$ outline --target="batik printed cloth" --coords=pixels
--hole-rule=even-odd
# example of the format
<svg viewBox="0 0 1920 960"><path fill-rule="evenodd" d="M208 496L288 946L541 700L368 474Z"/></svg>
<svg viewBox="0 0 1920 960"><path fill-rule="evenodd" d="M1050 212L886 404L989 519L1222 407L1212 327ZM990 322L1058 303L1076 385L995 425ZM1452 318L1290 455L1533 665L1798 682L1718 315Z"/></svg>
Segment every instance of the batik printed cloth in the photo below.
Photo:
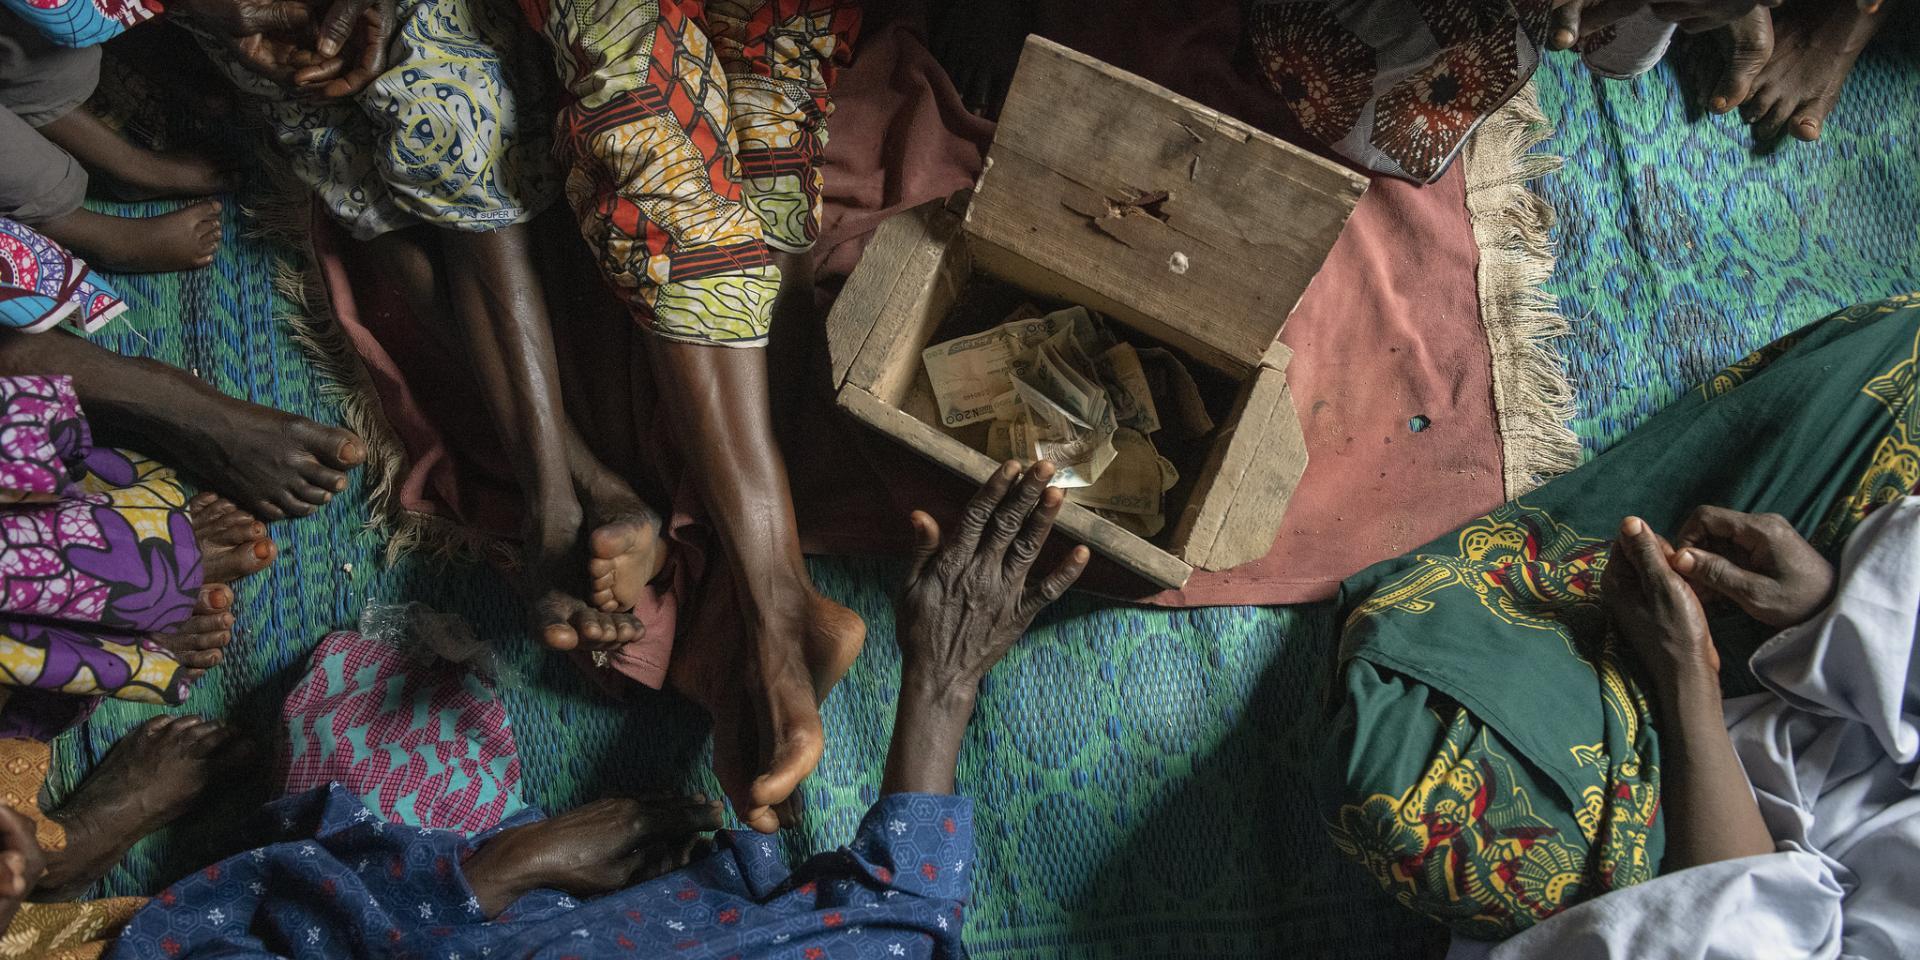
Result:
<svg viewBox="0 0 1920 960"><path fill-rule="evenodd" d="M1762 960L1779 957L1920 958L1920 898L1915 898L1914 866L1920 859L1920 670L1915 670L1920 634L1920 498L1910 497L1880 508L1859 525L1843 552L1835 595L1825 610L1768 640L1749 662L1767 692L1725 701L1728 738L1776 848L1776 852L1690 867L1579 905L1495 946L1456 939L1447 960L1608 960L1657 956L1666 960Z"/></svg>
<svg viewBox="0 0 1920 960"><path fill-rule="evenodd" d="M520 0L523 13L549 41L565 96L555 135L567 165L566 194L605 275L642 325L671 340L739 346L764 344L779 280L769 248L799 252L810 249L818 233L821 207L820 162L831 104L827 92L837 68L848 59L859 19L858 5L843 0Z"/></svg>
<svg viewBox="0 0 1920 960"><path fill-rule="evenodd" d="M0 328L32 333L47 330L63 322L71 322L85 332L94 331L125 310L125 304L109 284L94 275L85 263L59 244L21 223L0 217Z"/></svg>
<svg viewBox="0 0 1920 960"><path fill-rule="evenodd" d="M1826 318L1731 366L1583 467L1413 553L1369 568L1343 585L1340 704L1326 782L1334 786L1325 811L1334 842L1402 902L1477 940L1498 940L1591 897L1656 876L1666 840L1660 809L1660 754L1641 671L1625 641L1610 635L1599 607L1600 586L1612 539L1629 513L1669 536L1702 503L1781 514L1831 559L1868 512L1913 491L1920 482L1920 405L1915 402L1916 364L1920 362L1920 295L1851 308ZM1755 688L1744 656L1765 634L1738 612L1716 611L1713 628L1731 694Z"/></svg>
<svg viewBox="0 0 1920 960"><path fill-rule="evenodd" d="M1538 65L1550 34L1551 0L1256 0L1250 8L1248 31L1254 55L1269 84L1284 99L1305 131L1365 169L1425 183L1438 179L1479 123L1519 91ZM1643 12L1614 25L1580 45L1589 67L1609 77L1633 76L1651 67L1663 53L1674 28Z"/></svg>
<svg viewBox="0 0 1920 960"><path fill-rule="evenodd" d="M441 660L421 663L390 643L342 631L325 637L312 655L307 674L281 707L288 747L282 792L296 794L337 780L387 822L478 834L526 808L520 792L520 764L506 713L490 684L464 667Z"/></svg>
<svg viewBox="0 0 1920 960"><path fill-rule="evenodd" d="M101 955L112 939L147 900L143 897L124 897L81 902L49 903L22 903L0 937L0 960L91 960ZM65 830L41 810L38 800L51 766L51 746L39 740L0 740L0 801L35 824L38 845L49 852L65 849Z"/></svg>
<svg viewBox="0 0 1920 960"><path fill-rule="evenodd" d="M37 29L52 42L65 47L84 47L97 45L161 13L164 6L155 0L0 0L0 5Z"/></svg>
<svg viewBox="0 0 1920 960"><path fill-rule="evenodd" d="M495 0L404 0L398 7L399 23L389 47L389 68L356 96L327 102L308 97L248 69L221 40L201 35L202 45L259 112L294 174L358 240L421 224L477 233L530 220L555 199L560 185L550 154L547 75L538 43L514 22L512 7Z"/></svg>
<svg viewBox="0 0 1920 960"><path fill-rule="evenodd" d="M189 618L202 578L199 553L185 506L188 494L170 469L121 451L95 447L68 377L0 377L0 521L0 686L14 688L0 716L0 736L51 737L83 716L95 697L107 696L147 703L178 703L185 695L184 668L149 638Z"/></svg>
<svg viewBox="0 0 1920 960"><path fill-rule="evenodd" d="M552 890L529 893L488 923L460 867L484 839L383 823L337 784L282 801L271 808L287 840L234 857L189 876L159 895L129 924L111 955L118 960L175 960L285 957L301 960L468 957L577 958L675 957L689 960L959 957L963 910L972 869L972 806L963 798L912 794L885 795L869 810L849 848L818 856L789 873L774 839L743 831L721 833L716 853L678 872L582 903Z"/></svg>

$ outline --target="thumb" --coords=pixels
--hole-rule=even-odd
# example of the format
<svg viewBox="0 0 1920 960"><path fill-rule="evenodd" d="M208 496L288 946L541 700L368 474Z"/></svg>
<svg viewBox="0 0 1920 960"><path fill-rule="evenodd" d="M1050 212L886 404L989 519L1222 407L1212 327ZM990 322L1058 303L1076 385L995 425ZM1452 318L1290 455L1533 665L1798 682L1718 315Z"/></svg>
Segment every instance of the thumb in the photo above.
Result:
<svg viewBox="0 0 1920 960"><path fill-rule="evenodd" d="M1678 551L1673 560L1672 568L1694 586L1709 589L1745 607L1757 598L1768 582L1765 577L1747 570L1718 554L1695 546Z"/></svg>
<svg viewBox="0 0 1920 960"><path fill-rule="evenodd" d="M332 58L339 54L351 35L356 22L367 5L366 0L335 0L328 8L326 15L322 22L315 51L323 58Z"/></svg>
<svg viewBox="0 0 1920 960"><path fill-rule="evenodd" d="M912 584L918 581L927 566L940 547L941 537L939 526L932 516L923 511L915 510L909 517L914 539L908 583Z"/></svg>

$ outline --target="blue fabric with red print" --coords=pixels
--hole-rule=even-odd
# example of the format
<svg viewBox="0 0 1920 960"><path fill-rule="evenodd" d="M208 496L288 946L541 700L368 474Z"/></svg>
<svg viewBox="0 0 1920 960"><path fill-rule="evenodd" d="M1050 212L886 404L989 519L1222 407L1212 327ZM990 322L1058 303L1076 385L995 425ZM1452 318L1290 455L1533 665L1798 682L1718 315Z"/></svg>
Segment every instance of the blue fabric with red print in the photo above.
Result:
<svg viewBox="0 0 1920 960"><path fill-rule="evenodd" d="M129 924L109 955L112 960L162 960L232 958L479 960L483 958L597 959L641 957L824 960L965 957L960 937L973 851L971 803L961 797L912 794L885 795L870 809L851 844L789 870L773 840L747 831L723 832L713 855L661 878L583 902L556 891L536 891L517 900L494 921L487 921L460 868L463 859L498 830L536 819L527 812L480 836L386 823L336 782L280 801L268 809L288 840L238 855L183 879L155 898Z"/></svg>

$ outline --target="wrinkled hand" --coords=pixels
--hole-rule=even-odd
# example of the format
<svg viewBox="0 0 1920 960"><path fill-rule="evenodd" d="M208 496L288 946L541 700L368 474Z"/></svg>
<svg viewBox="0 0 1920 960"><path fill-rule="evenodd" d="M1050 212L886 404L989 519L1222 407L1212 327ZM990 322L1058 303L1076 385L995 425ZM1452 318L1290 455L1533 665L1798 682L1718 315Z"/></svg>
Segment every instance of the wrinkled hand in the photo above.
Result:
<svg viewBox="0 0 1920 960"><path fill-rule="evenodd" d="M316 63L299 70L292 81L304 90L328 99L354 95L367 87L386 69L388 47L398 21L396 0L331 0L324 15L317 21Z"/></svg>
<svg viewBox="0 0 1920 960"><path fill-rule="evenodd" d="M168 7L176 15L185 17L207 34L225 39L241 62L257 74L282 83L291 83L299 70L319 65L323 60L314 49L318 39L314 7L306 0L179 0Z"/></svg>
<svg viewBox="0 0 1920 960"><path fill-rule="evenodd" d="M482 844L462 866L485 915L492 918L521 896L534 889L556 889L581 898L610 893L683 867L708 843L703 834L722 827L721 805L697 796L692 798L604 799L542 821L505 830Z"/></svg>
<svg viewBox="0 0 1920 960"><path fill-rule="evenodd" d="M46 858L35 837L35 829L31 821L4 805L0 805L0 901L8 901L16 904L32 891L46 872Z"/></svg>
<svg viewBox="0 0 1920 960"><path fill-rule="evenodd" d="M1706 597L1731 600L1754 619L1780 630L1803 623L1825 606L1833 593L1836 576L1832 565L1782 517L1776 514L1750 514L1719 507L1703 506L1696 509L1681 528L1673 567Z"/></svg>
<svg viewBox="0 0 1920 960"><path fill-rule="evenodd" d="M1704 609L1697 594L1672 566L1673 547L1637 516L1624 519L1603 575L1602 607L1615 630L1633 645L1645 665L1657 671L1680 671L1702 668L1708 676L1717 675L1721 661L1710 637Z"/></svg>
<svg viewBox="0 0 1920 960"><path fill-rule="evenodd" d="M1076 547L1051 573L1031 584L1028 577L1064 501L1060 490L1046 487L1055 467L1041 460L1022 474L1016 461L1003 464L970 501L951 539L944 542L938 525L928 514L916 511L911 518L917 538L912 567L899 606L899 640L903 657L903 675L948 689L972 690L1017 640L1042 608L1059 597L1080 577L1091 557L1085 547Z"/></svg>

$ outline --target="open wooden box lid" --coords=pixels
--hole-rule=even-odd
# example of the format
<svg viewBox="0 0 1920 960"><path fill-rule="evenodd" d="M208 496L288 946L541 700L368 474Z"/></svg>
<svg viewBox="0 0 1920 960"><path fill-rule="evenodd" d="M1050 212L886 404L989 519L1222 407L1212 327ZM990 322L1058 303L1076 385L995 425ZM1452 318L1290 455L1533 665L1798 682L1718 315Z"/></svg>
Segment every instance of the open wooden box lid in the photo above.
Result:
<svg viewBox="0 0 1920 960"><path fill-rule="evenodd" d="M1049 292L1109 314L1217 369L1240 374L1261 363L1367 186L1364 177L1131 74L1040 37L1029 37L1002 111L996 135L965 215L965 231L988 245L981 254L997 272L1030 277L1038 266Z"/></svg>

